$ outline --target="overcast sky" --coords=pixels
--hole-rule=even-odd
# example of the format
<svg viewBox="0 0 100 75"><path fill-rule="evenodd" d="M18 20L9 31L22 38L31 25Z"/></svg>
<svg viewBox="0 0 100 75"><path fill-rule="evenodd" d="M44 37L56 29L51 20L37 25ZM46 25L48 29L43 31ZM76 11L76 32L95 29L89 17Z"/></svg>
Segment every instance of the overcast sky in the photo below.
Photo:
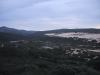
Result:
<svg viewBox="0 0 100 75"><path fill-rule="evenodd" d="M13 28L21 29L32 30L49 30L53 29L70 28L100 28L100 0L0 0L0 26L5 26Z"/></svg>

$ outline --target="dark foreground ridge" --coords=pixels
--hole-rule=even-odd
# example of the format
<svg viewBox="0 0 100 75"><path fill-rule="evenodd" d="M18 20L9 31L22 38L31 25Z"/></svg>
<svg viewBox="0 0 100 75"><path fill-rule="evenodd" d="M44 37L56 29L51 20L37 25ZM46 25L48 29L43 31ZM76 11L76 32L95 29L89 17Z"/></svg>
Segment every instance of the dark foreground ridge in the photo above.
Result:
<svg viewBox="0 0 100 75"><path fill-rule="evenodd" d="M25 40L19 41L1 42L0 45L0 75L100 75L100 53L94 52L89 51L89 50L96 49L100 49L100 43L98 43L95 41L87 41L86 39L82 39L68 38L67 39L63 38L49 37L51 38L44 37L46 38L41 38L36 40L36 39L32 41L27 41Z"/></svg>

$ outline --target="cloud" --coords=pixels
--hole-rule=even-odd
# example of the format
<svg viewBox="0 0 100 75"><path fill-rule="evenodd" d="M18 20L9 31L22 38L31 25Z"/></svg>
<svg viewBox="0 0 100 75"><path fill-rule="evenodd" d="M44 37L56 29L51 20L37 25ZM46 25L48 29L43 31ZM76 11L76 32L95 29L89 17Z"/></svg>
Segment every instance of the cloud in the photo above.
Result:
<svg viewBox="0 0 100 75"><path fill-rule="evenodd" d="M0 12L3 13L13 11L18 9L22 9L28 7L32 6L30 5L35 5L35 4L47 1L50 1L48 0L22 0L24 1L18 0L1 0L0 3L0 9L2 9Z"/></svg>
<svg viewBox="0 0 100 75"><path fill-rule="evenodd" d="M78 28L91 27L96 27L97 24L100 24L100 9L99 11L100 6L100 4L99 6L100 1L97 0L93 1L95 0L90 1L92 0L22 0L24 1L18 0L2 0L0 7L3 10L0 10L0 25L3 25L18 28L20 25L20 28L38 30L44 30L60 28Z"/></svg>

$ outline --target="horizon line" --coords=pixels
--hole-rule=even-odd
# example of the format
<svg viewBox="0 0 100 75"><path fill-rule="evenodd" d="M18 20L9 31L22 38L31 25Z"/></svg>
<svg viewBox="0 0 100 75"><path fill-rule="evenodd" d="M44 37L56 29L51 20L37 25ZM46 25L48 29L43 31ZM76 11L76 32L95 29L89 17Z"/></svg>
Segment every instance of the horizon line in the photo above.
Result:
<svg viewBox="0 0 100 75"><path fill-rule="evenodd" d="M86 27L82 28L83 27L79 28L60 28L54 29L42 30L33 30L25 29L21 29L13 27L5 26L0 26L0 28L4 27L5 28L9 28L19 30L32 31L48 31L55 30L68 29L100 29L100 28L92 28L94 27L88 28L84 28Z"/></svg>

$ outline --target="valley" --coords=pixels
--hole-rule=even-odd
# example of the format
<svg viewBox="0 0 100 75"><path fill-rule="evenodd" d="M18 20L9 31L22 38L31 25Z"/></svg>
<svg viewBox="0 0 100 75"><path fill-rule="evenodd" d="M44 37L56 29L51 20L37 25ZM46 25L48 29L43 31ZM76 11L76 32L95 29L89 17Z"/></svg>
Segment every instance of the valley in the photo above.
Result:
<svg viewBox="0 0 100 75"><path fill-rule="evenodd" d="M96 41L100 42L100 34L98 33L84 33L80 32L74 33L76 32L71 32L69 33L58 33L57 34L55 33L44 34L47 35L51 37L55 36L59 37L63 37L67 38L72 37L85 38L89 40L98 40Z"/></svg>

